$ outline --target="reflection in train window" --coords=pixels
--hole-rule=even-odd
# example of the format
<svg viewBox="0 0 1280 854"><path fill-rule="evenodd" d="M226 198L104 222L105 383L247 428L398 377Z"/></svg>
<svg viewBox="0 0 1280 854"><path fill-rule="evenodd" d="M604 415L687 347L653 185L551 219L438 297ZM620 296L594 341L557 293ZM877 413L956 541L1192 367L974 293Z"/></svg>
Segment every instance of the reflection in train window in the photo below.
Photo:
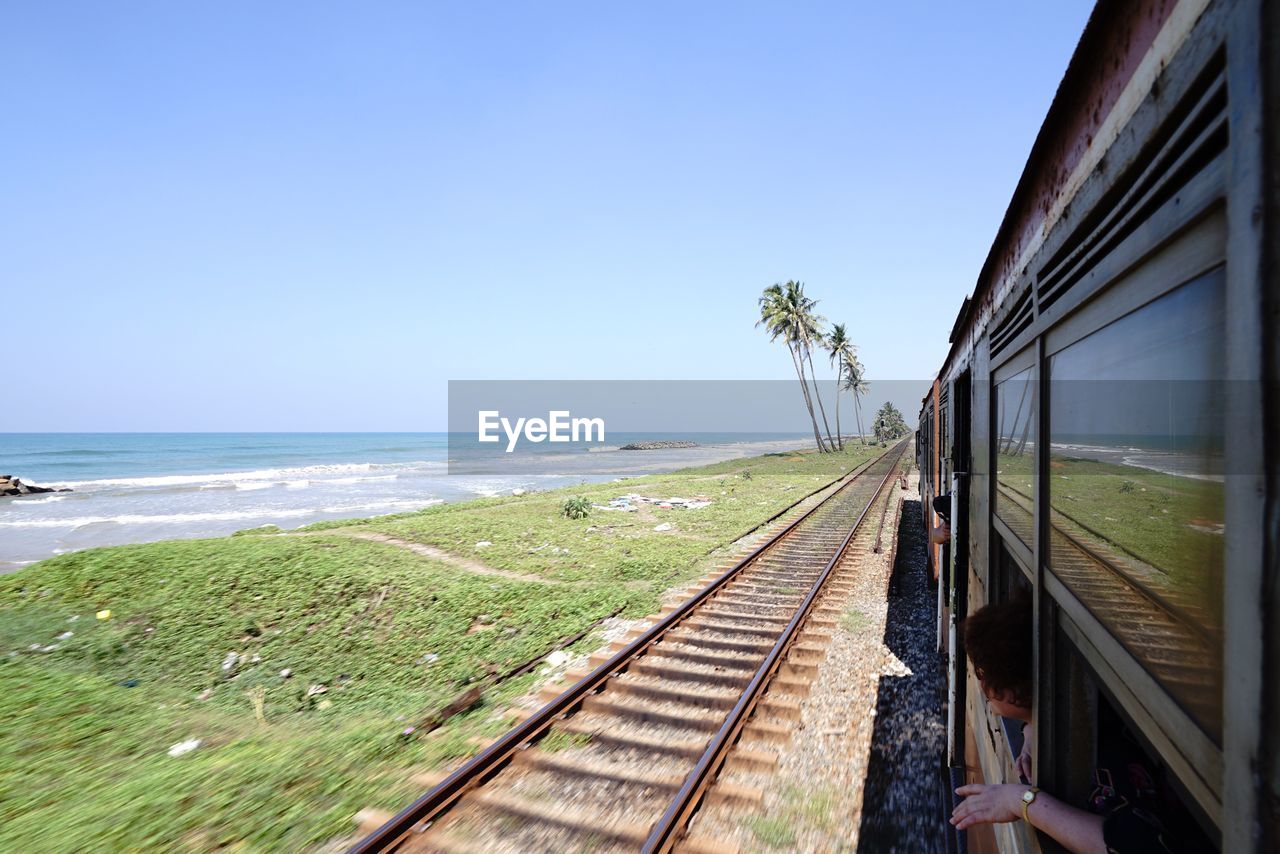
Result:
<svg viewBox="0 0 1280 854"><path fill-rule="evenodd" d="M1032 368L1028 368L996 385L997 428L996 435L996 493L995 512L1029 549L1033 544L1033 512L1035 492L1035 462L1034 457L1035 435L1034 412L1036 402Z"/></svg>
<svg viewBox="0 0 1280 854"><path fill-rule="evenodd" d="M1222 271L1218 268L1062 350L1051 358L1049 423L1050 565L1053 571L1108 628L1215 741L1220 741L1224 514L1222 462L1225 339Z"/></svg>

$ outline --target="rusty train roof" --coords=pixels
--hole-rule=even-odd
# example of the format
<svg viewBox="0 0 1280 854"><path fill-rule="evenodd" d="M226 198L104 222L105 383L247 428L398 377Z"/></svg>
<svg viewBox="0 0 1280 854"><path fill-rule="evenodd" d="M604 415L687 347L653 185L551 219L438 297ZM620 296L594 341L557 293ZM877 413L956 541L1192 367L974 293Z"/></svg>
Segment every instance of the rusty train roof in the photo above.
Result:
<svg viewBox="0 0 1280 854"><path fill-rule="evenodd" d="M1017 267L1024 250L1048 221L1052 210L1065 191L1074 170L1094 143L1095 137L1180 0L1099 0L1092 12L1040 128L970 297L966 297L951 332L949 352L938 373L941 378L976 326L984 325L996 303L995 298L1000 284L1019 274Z"/></svg>

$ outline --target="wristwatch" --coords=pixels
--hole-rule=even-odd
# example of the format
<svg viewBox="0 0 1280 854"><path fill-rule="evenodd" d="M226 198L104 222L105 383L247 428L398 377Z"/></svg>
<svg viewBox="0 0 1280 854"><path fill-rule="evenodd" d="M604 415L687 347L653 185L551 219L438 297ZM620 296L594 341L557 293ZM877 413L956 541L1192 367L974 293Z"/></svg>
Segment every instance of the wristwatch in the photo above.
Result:
<svg viewBox="0 0 1280 854"><path fill-rule="evenodd" d="M1032 787L1023 793L1021 797L1024 820L1030 825L1028 811L1029 807L1035 800L1040 790L1036 787Z"/></svg>

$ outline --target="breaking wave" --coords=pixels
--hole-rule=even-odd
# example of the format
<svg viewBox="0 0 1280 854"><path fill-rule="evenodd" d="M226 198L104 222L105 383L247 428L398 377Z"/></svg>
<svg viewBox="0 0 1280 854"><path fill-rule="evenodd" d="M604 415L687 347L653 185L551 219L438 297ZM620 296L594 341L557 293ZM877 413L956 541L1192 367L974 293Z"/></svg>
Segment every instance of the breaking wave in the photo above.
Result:
<svg viewBox="0 0 1280 854"><path fill-rule="evenodd" d="M296 488L304 481L315 480L343 483L352 483L371 479L387 480L396 478L402 474L438 472L446 466L442 461L414 461L402 463L359 463L314 465L291 468L277 468L247 471L110 478L55 482L46 485L81 490L100 488L178 488L215 489L219 488L254 489L279 483ZM370 472L388 472L370 476Z"/></svg>
<svg viewBox="0 0 1280 854"><path fill-rule="evenodd" d="M0 527L29 528L78 528L90 525L111 524L187 524L201 522L241 521L282 519L331 514L356 514L378 510L386 511L416 509L442 503L443 499L392 499L348 505L271 510L263 509L164 514L124 514L113 516L87 516L17 521L0 521Z"/></svg>

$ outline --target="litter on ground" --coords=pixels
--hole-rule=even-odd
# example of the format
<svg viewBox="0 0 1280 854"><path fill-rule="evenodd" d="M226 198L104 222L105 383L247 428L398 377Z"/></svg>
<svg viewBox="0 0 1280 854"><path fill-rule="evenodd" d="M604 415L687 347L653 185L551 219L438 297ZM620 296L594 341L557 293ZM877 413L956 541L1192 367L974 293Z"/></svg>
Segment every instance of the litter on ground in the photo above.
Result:
<svg viewBox="0 0 1280 854"><path fill-rule="evenodd" d="M707 498L700 496L692 498L671 497L662 500L632 493L610 500L607 505L593 505L596 509L616 510L624 512L634 512L639 509L639 505L645 504L664 509L677 509L694 510L709 506L712 502Z"/></svg>
<svg viewBox="0 0 1280 854"><path fill-rule="evenodd" d="M202 745L201 739L191 739L174 744L170 747L167 752L170 757L179 757L193 751Z"/></svg>

